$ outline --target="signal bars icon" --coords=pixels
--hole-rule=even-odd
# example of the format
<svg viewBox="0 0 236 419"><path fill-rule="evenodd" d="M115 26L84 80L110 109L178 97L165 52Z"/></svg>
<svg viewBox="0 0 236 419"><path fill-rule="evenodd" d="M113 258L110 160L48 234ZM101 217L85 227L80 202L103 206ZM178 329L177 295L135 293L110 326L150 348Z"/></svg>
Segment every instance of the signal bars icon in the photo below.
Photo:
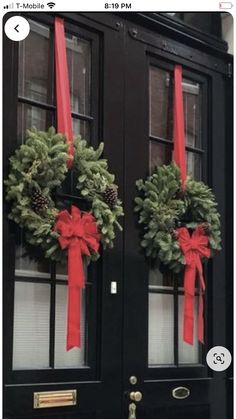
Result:
<svg viewBox="0 0 236 419"><path fill-rule="evenodd" d="M14 7L14 5L12 2L11 4L6 5L5 4L4 9L10 9Z"/></svg>

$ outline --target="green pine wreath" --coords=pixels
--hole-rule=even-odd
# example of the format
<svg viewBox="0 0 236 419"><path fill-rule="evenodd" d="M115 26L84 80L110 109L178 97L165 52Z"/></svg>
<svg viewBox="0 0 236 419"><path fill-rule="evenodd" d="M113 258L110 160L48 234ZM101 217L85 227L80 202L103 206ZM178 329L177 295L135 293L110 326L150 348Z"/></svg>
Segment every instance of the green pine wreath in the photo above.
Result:
<svg viewBox="0 0 236 419"><path fill-rule="evenodd" d="M65 259L65 252L60 247L58 240L59 233L54 230L54 226L59 210L54 201L54 191L61 186L68 172L67 164L69 157L67 151L68 146L64 135L57 133L52 126L47 132L40 131L33 129L27 131L25 143L18 148L10 159L10 172L8 178L5 182L6 188L6 199L11 203L9 218L21 227L24 232L26 243L31 246L41 248L45 257L53 260L60 261ZM95 218L101 237L101 242L104 248L113 246L113 242L115 238L115 227L122 228L118 221L119 217L123 215L122 204L117 195L117 187L114 183L115 178L113 174L109 173L107 161L101 157L103 150L103 142L96 150L92 147L87 145L86 141L77 136L74 140L74 155L73 168L76 178L76 186L79 195L89 204L90 210ZM96 260L99 254L91 253L91 259Z"/></svg>
<svg viewBox="0 0 236 419"><path fill-rule="evenodd" d="M181 188L180 171L176 164L173 162L169 165L165 165L155 168L153 174L145 180L141 179L136 182L139 194L135 199L135 210L138 214L138 221L142 228L141 235L141 245L144 249L147 257L153 260L158 260L165 265L169 269L177 273L181 271L185 265L185 261L179 245L175 229L181 226L185 226L190 231L194 230L199 224L203 225L206 233L209 237L209 245L212 255L215 250L220 250L221 237L220 228L220 216L216 208L217 204L212 190L202 182L196 181L189 177L187 178L185 191Z"/></svg>

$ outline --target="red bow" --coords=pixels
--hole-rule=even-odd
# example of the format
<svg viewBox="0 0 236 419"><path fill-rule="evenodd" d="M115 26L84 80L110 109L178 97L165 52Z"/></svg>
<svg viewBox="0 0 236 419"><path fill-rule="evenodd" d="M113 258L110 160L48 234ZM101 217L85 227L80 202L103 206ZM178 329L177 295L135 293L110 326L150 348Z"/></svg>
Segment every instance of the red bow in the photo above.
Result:
<svg viewBox="0 0 236 419"><path fill-rule="evenodd" d="M210 258L210 250L208 247L208 238L205 234L204 230L202 226L198 226L191 237L188 230L185 226L177 229L177 235L179 244L185 258L186 268L185 266L184 281L184 341L193 345L194 313L194 303L195 287L196 271L197 269L199 280L199 298L198 321L198 339L203 343L204 339L203 304L203 298L202 294L205 289L205 285L203 275L203 270L201 261L201 257Z"/></svg>
<svg viewBox="0 0 236 419"><path fill-rule="evenodd" d="M58 240L62 249L68 248L68 283L69 287L68 304L67 337L67 351L75 346L80 347L80 292L81 288L84 288L84 273L82 255L90 256L90 251L97 253L99 248L100 235L97 228L96 221L92 214L88 213L83 213L76 207L72 205L71 210L71 214L66 210L61 211L58 215L54 230L61 234L59 235Z"/></svg>

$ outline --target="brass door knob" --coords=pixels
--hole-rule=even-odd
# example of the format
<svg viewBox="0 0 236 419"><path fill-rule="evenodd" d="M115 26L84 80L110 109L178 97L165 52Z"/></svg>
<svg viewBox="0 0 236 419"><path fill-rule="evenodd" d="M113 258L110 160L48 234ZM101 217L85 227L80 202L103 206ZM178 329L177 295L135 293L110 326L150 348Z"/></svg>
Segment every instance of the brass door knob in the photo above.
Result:
<svg viewBox="0 0 236 419"><path fill-rule="evenodd" d="M130 399L135 402L138 402L142 400L142 393L138 391L135 392L135 391L131 392L130 393Z"/></svg>

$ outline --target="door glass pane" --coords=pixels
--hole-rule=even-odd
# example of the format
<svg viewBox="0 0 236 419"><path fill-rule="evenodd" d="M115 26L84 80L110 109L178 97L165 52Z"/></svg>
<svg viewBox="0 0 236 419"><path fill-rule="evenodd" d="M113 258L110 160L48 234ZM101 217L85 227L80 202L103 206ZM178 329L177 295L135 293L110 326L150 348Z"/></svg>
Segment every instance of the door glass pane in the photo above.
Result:
<svg viewBox="0 0 236 419"><path fill-rule="evenodd" d="M62 280L67 281L67 269L68 271L67 263L65 262L61 263L57 263L56 266L56 279L58 279Z"/></svg>
<svg viewBox="0 0 236 419"><path fill-rule="evenodd" d="M198 299L196 295L195 297L194 316L194 341L193 345L186 344L183 340L183 307L184 297L179 295L178 299L179 311L179 363L182 364L194 364L199 363L199 347L197 335L197 327L198 305Z"/></svg>
<svg viewBox="0 0 236 419"><path fill-rule="evenodd" d="M90 140L90 126L88 122L73 118L73 131L74 135L80 135L81 137L89 142Z"/></svg>
<svg viewBox="0 0 236 419"><path fill-rule="evenodd" d="M149 290L151 289L150 287L154 287L152 288L153 289L160 287L163 288L163 287L171 289L173 289L173 275L169 272L166 269L166 272L161 273L161 272L158 268L154 268L150 267L149 271Z"/></svg>
<svg viewBox="0 0 236 419"><path fill-rule="evenodd" d="M153 293L149 293L149 318L148 341L148 361L149 365L168 364L174 364L174 328L173 305L173 296L169 295Z"/></svg>
<svg viewBox="0 0 236 419"><path fill-rule="evenodd" d="M185 131L186 145L198 148L201 148L202 144L201 114L201 86L200 84L184 78L182 83L183 91L184 108L185 126Z"/></svg>
<svg viewBox="0 0 236 419"><path fill-rule="evenodd" d="M172 159L172 150L170 146L162 144L154 140L150 140L149 143L149 167L150 173L153 171L156 166L159 166L163 164L170 164L170 163Z"/></svg>
<svg viewBox="0 0 236 419"><path fill-rule="evenodd" d="M188 151L187 154L187 173L196 180L198 181L201 180L202 176L202 163L201 159L202 159L201 155L191 152Z"/></svg>
<svg viewBox="0 0 236 419"><path fill-rule="evenodd" d="M49 28L41 24L29 20L30 26L30 32L27 38L23 41L19 43L19 64L20 72L19 70L18 91L19 95L29 98L36 101L47 103L53 103L53 83L50 82L51 77L49 77L53 66L53 54L50 53L49 48L49 38L50 32Z"/></svg>
<svg viewBox="0 0 236 419"><path fill-rule="evenodd" d="M18 133L18 144L24 143L25 134L26 130L34 127L38 129L43 131L47 129L54 124L54 117L53 112L49 111L33 106L25 104L19 103L18 106L18 125L17 129Z"/></svg>
<svg viewBox="0 0 236 419"><path fill-rule="evenodd" d="M27 252L22 243L17 246L16 245L15 267L15 276L18 277L30 277L35 279L38 278L50 278L50 265L48 260L44 260L40 262L38 260L37 262L28 256Z"/></svg>
<svg viewBox="0 0 236 419"><path fill-rule="evenodd" d="M153 66L151 66L149 72L149 109L150 113L149 122L149 131L150 135L167 139L172 140L172 87L170 82L171 78L170 73L166 71Z"/></svg>
<svg viewBox="0 0 236 419"><path fill-rule="evenodd" d="M182 333L182 311L183 297L177 295L177 288L174 289L174 278L172 274L166 270L160 264L160 269L150 266L149 273L149 364L181 364L188 363L193 364L199 362L199 347L197 339L193 346L188 345L183 342ZM151 65L149 72L149 131L150 135L149 144L149 173L152 173L155 167L165 164L170 164L172 157L172 147L170 142L164 140L172 140L173 130L173 90L172 73L165 71ZM202 88L201 84L185 78L183 78L182 87L183 92L186 146L201 149L202 145L202 123L201 119L202 105ZM202 155L200 151L190 150L186 150L188 174L197 180L201 180L202 176ZM179 316L174 308L174 300L177 308L177 299L179 303L178 307ZM177 358L177 348L179 348L179 355ZM195 310L197 315L197 304ZM178 334L173 332L178 330ZM176 349L174 358L174 348Z"/></svg>
<svg viewBox="0 0 236 419"><path fill-rule="evenodd" d="M28 257L22 241L17 239L16 251L15 274L17 281L15 287L14 327L14 368L49 368L49 354L52 348L48 345L55 343L54 360L54 368L77 368L82 367L86 364L87 354L87 328L85 318L86 309L85 305L85 291L82 296L81 317L82 347L66 352L67 293L67 270L65 265L56 265L56 301L50 301L50 285L46 283L51 279L51 265L46 262L36 262ZM18 91L19 96L18 111L18 144L24 143L26 129L33 127L43 131L48 129L51 125L55 125L55 110L49 111L42 105L38 103L29 105L21 96L30 100L50 104L54 104L54 57L49 27L30 21L31 31L29 37L19 45L19 68ZM89 41L81 39L71 34L66 34L67 52L70 86L72 112L81 114L90 115L91 111L91 45ZM73 131L89 141L92 121L73 118ZM73 174L69 180L69 186L64 193L73 194ZM55 342L49 339L49 334L53 335L55 331ZM55 330L52 329L54 314L55 309ZM38 281L34 283L29 282L29 278ZM40 277L45 284L39 283ZM63 202L63 207L67 206L67 202ZM26 281L28 277L28 284L19 281ZM38 354L36 347L42 351ZM29 350L34 354L29 356ZM25 350L24 342L28 345ZM21 354L24 349L25 357Z"/></svg>
<svg viewBox="0 0 236 419"><path fill-rule="evenodd" d="M85 291L83 290L81 294L81 348L74 348L67 352L66 349L67 316L67 295L68 289L67 285L57 285L56 290L56 314L55 337L55 368L77 368L85 366Z"/></svg>
<svg viewBox="0 0 236 419"><path fill-rule="evenodd" d="M49 368L49 336L50 302L50 286L46 284L15 282L14 318L13 354L13 369L30 369Z"/></svg>
<svg viewBox="0 0 236 419"><path fill-rule="evenodd" d="M70 84L71 100L72 112L84 114L90 114L90 99L91 77L91 49L89 41L82 40L75 36L70 34L66 34L67 55L69 76Z"/></svg>

